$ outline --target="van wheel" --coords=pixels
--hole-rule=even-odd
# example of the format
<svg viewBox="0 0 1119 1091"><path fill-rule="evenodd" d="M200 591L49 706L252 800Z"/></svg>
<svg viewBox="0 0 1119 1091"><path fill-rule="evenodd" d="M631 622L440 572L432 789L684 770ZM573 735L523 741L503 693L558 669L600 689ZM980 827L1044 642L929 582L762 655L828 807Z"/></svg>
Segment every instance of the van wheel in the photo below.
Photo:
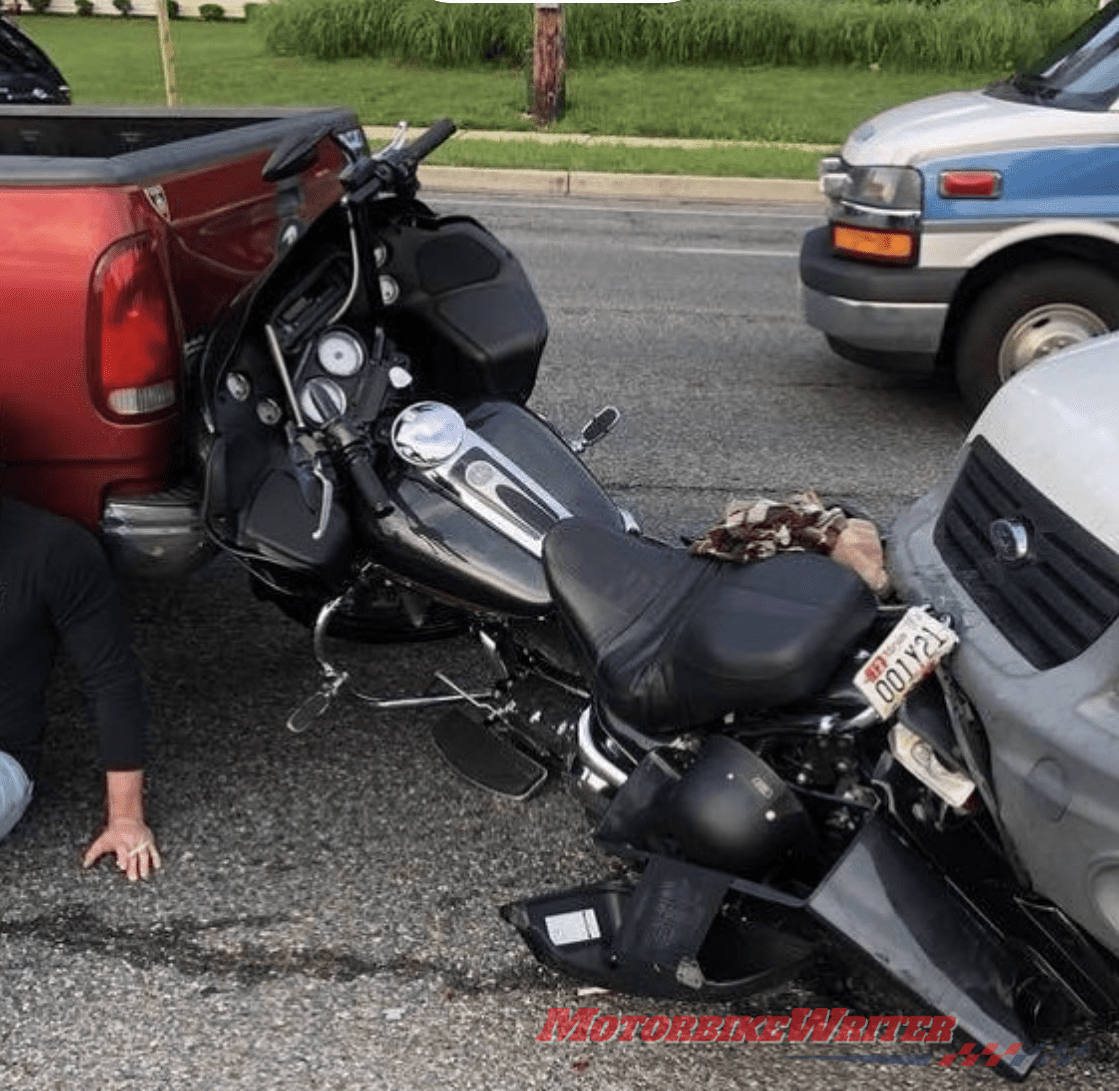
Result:
<svg viewBox="0 0 1119 1091"><path fill-rule="evenodd" d="M995 283L979 296L966 317L956 351L956 380L964 401L973 412L979 413L1001 385L1023 369L1057 351L1119 327L1119 279L1094 266L1074 261L1049 261L1020 268Z"/></svg>

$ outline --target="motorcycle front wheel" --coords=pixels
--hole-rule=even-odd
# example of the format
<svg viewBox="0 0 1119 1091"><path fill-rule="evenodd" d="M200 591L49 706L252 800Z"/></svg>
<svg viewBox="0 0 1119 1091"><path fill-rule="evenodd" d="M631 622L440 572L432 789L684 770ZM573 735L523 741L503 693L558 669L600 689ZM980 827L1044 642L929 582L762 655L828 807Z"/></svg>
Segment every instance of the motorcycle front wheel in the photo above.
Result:
<svg viewBox="0 0 1119 1091"><path fill-rule="evenodd" d="M443 639L460 634L468 627L468 618L461 612L437 602L409 603L401 589L393 587L365 588L334 613L327 628L327 636L343 640L372 644L404 643ZM284 615L309 629L313 627L326 598L310 589L286 591L254 575L251 579L251 588L256 598L275 604Z"/></svg>

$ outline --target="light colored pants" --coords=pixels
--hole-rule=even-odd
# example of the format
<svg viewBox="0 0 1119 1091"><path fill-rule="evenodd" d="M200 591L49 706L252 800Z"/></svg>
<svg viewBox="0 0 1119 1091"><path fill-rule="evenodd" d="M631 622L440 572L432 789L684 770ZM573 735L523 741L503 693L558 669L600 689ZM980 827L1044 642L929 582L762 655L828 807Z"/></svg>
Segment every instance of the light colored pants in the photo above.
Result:
<svg viewBox="0 0 1119 1091"><path fill-rule="evenodd" d="M5 752L0 751L0 839L5 838L22 816L29 804L32 796L32 784L22 767L15 759Z"/></svg>

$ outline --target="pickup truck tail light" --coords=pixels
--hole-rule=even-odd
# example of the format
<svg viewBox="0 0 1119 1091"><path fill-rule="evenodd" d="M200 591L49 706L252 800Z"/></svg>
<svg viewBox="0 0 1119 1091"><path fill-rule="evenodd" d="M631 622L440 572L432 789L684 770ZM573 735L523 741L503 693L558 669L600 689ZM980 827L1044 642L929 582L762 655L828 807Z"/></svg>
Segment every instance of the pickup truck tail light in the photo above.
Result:
<svg viewBox="0 0 1119 1091"><path fill-rule="evenodd" d="M100 411L112 419L134 423L165 415L177 404L180 362L176 325L164 270L150 239L130 239L113 247L100 259L94 273L87 330L92 389Z"/></svg>

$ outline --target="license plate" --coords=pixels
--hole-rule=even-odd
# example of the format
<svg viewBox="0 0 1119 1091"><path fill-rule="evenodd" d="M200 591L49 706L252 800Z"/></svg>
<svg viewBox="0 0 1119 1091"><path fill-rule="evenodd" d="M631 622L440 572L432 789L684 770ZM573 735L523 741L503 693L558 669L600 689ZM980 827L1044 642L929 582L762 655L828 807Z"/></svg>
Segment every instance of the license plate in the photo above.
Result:
<svg viewBox="0 0 1119 1091"><path fill-rule="evenodd" d="M934 670L936 666L958 642L958 637L952 629L920 607L912 607L856 674L855 684L882 718L887 719L902 703L910 692Z"/></svg>

